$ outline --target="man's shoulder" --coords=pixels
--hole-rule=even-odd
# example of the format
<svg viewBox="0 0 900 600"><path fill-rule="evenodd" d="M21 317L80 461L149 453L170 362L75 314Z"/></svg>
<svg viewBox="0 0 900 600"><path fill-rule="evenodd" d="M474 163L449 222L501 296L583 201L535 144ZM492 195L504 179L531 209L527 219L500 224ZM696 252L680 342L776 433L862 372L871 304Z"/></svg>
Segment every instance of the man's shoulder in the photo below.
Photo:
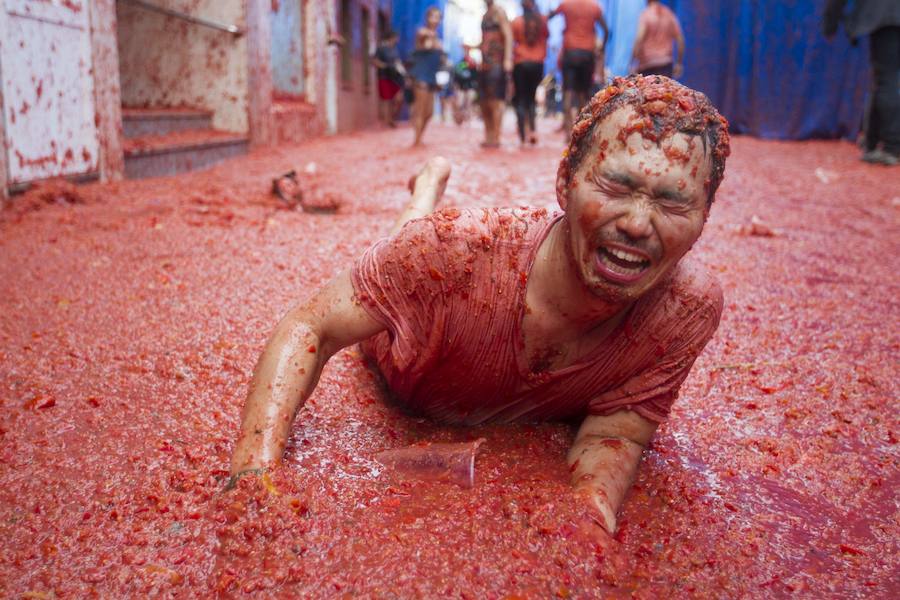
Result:
<svg viewBox="0 0 900 600"><path fill-rule="evenodd" d="M448 207L435 212L427 218L433 225L440 240L445 243L451 243L456 241L471 242L527 240L554 219L556 215L545 209L533 208L464 208Z"/></svg>
<svg viewBox="0 0 900 600"><path fill-rule="evenodd" d="M660 16L668 23L677 23L677 16L673 10L669 7L664 5L660 5L661 9Z"/></svg>
<svg viewBox="0 0 900 600"><path fill-rule="evenodd" d="M703 314L716 320L721 316L724 304L723 290L717 278L708 267L695 258L685 257L676 267L672 275L656 294L657 303L665 306L661 313L670 317L682 319Z"/></svg>

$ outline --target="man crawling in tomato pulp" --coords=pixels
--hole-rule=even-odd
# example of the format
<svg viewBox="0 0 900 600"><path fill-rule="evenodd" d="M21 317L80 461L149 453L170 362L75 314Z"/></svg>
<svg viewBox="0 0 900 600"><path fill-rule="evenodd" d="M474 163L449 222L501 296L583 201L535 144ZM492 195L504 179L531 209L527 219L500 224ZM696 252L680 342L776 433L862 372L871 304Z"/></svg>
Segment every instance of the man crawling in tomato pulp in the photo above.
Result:
<svg viewBox="0 0 900 600"><path fill-rule="evenodd" d="M634 477L643 451L670 409L695 360L717 328L724 303L718 282L686 254L701 234L723 174L730 147L726 121L704 95L662 76L620 78L596 95L582 111L557 172L556 193L562 212L554 215L542 209L436 209L452 169L444 158L431 159L414 180L412 199L391 236L369 248L353 265L288 313L277 326L255 368L231 465L233 479L275 466L280 462L295 415L314 390L325 363L339 350L358 342L382 375L391 394L406 409L439 422L458 426L543 420L579 420L580 426L568 456L574 493L588 503L600 527L614 533L617 512Z"/></svg>

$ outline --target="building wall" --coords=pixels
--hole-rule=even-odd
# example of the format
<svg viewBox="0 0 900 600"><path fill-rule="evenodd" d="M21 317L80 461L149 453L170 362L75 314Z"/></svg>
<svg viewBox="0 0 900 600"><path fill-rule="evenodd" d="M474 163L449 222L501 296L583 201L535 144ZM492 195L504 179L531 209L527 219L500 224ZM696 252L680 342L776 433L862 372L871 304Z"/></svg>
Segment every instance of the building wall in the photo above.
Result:
<svg viewBox="0 0 900 600"><path fill-rule="evenodd" d="M303 7L304 19L304 49L305 97L316 109L318 118L324 124L326 133L345 132L370 127L377 123L377 85L374 68L369 64L368 87L364 82L365 56L372 54L377 38L378 10L390 11L390 3L383 0L306 0ZM349 52L349 80L343 77L343 47L328 43L329 39L342 35ZM342 30L342 10L349 6L349 32ZM368 11L368 34L364 36L362 12L364 6ZM368 47L364 48L367 37Z"/></svg>
<svg viewBox="0 0 900 600"><path fill-rule="evenodd" d="M377 41L377 24L379 4L376 0L339 0L337 4L337 31L343 35L345 46L337 50L338 116L337 131L344 132L371 127L377 125L377 81L374 68L369 58ZM349 31L343 30L343 9L349 9L348 19ZM364 23L364 10L368 15L368 20Z"/></svg>
<svg viewBox="0 0 900 600"><path fill-rule="evenodd" d="M248 76L247 39L153 12L126 2L118 2L118 46L120 66L122 102L125 107L169 107L190 106L214 111L213 126L220 129L242 133L248 132ZM234 24L243 27L245 23L245 2L241 0L153 0L158 5L226 24Z"/></svg>

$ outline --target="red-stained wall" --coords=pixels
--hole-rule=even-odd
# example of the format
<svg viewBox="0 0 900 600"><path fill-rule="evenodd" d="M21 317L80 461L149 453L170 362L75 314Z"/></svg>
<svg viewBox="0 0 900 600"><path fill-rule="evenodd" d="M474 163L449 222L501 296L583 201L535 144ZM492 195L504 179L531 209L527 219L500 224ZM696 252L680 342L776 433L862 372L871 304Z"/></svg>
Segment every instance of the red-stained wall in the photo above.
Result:
<svg viewBox="0 0 900 600"><path fill-rule="evenodd" d="M195 107L213 111L213 126L219 129L242 133L248 132L248 35L240 37L169 16L159 14L123 1L118 3L118 46L120 66L122 103L127 107ZM246 26L246 4L259 5L261 0L153 0L157 5L230 25Z"/></svg>
<svg viewBox="0 0 900 600"><path fill-rule="evenodd" d="M317 112L327 132L332 133L349 131L373 126L377 120L377 92L374 68L370 67L368 88L363 85L362 71L365 55L372 53L377 35L378 2L374 0L351 0L345 3L340 0L323 1L305 0L304 18L306 25L305 48L306 92L308 101L316 106ZM343 42L349 48L351 57L351 78L349 82L344 81L342 75L342 47L337 44L328 44L329 38L346 37ZM369 12L368 37L371 45L363 49L361 7L367 8ZM342 37L341 4L348 4L350 9L350 35Z"/></svg>
<svg viewBox="0 0 900 600"><path fill-rule="evenodd" d="M338 120L337 129L342 132L367 128L377 124L377 82L374 68L366 57L372 54L377 38L377 26L378 4L375 0L350 0L337 3L338 33L343 19L341 13L342 3L349 8L350 35L344 40L346 47L338 50L337 71L338 93ZM342 53L345 49L349 51L350 77L348 82L343 79ZM362 8L368 11L368 23L364 29ZM368 83L364 79L364 69L368 64Z"/></svg>
<svg viewBox="0 0 900 600"><path fill-rule="evenodd" d="M326 133L344 132L373 126L377 119L377 90L374 67L368 66L368 85L362 72L377 40L378 10L390 10L390 0L169 0L158 0L157 4L245 28L245 35L237 37L143 10L123 1L90 0L91 42L97 131L99 139L99 173L103 180L118 179L123 175L121 106L194 106L214 110L214 127L250 134L252 142L261 144L300 140ZM272 95L270 21L274 2L296 1L302 3L303 72L305 97L292 106L273 106ZM350 60L350 79L342 78L342 46L331 43L344 33ZM8 172L6 152L0 152L0 199L6 195ZM342 31L342 8L349 7L348 30ZM0 123L0 150L8 143ZM365 34L362 9L367 9L369 15Z"/></svg>

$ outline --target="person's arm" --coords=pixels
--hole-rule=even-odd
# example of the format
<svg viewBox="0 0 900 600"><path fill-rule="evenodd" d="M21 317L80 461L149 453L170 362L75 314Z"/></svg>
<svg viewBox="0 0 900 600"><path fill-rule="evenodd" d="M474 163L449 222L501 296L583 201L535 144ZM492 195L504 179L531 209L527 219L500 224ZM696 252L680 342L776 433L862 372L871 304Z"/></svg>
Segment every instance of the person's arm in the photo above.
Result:
<svg viewBox="0 0 900 600"><path fill-rule="evenodd" d="M847 0L828 0L825 7L823 17L823 32L826 38L830 40L836 34L840 20Z"/></svg>
<svg viewBox="0 0 900 600"><path fill-rule="evenodd" d="M495 9L499 15L498 19L502 34L504 38L504 71L509 72L513 71L513 38L511 25L504 9L498 6Z"/></svg>
<svg viewBox="0 0 900 600"><path fill-rule="evenodd" d="M414 49L418 50L429 49L434 45L430 42L432 35L431 30L426 27L422 27L417 30L414 45Z"/></svg>
<svg viewBox="0 0 900 600"><path fill-rule="evenodd" d="M231 476L277 465L280 461L296 414L314 390L322 370L329 358L344 347L365 339L384 329L383 325L372 318L354 299L354 291L349 272L344 272L318 291L310 300L290 310L277 326L257 363L242 415L241 431L232 455Z"/></svg>
<svg viewBox="0 0 900 600"><path fill-rule="evenodd" d="M646 31L645 23L643 18L639 18L637 33L635 39L633 46L633 49L630 61L632 71L636 70L639 66L637 63L637 58L641 48Z"/></svg>
<svg viewBox="0 0 900 600"><path fill-rule="evenodd" d="M595 54L595 73L601 85L605 85L606 81L605 68L605 46L598 45Z"/></svg>
<svg viewBox="0 0 900 600"><path fill-rule="evenodd" d="M603 32L603 47L605 50L609 35L609 31L608 26L602 11L598 15L597 24L598 22Z"/></svg>
<svg viewBox="0 0 900 600"><path fill-rule="evenodd" d="M644 449L649 444L658 424L630 410L621 410L608 416L589 416L583 421L568 455L568 461L572 474L571 480L576 493L581 496L598 512L603 528L612 535L616 528L616 515L633 481Z"/></svg>
<svg viewBox="0 0 900 600"><path fill-rule="evenodd" d="M682 29L676 17L675 19L674 26L675 26L676 40L676 58L673 67L673 76L677 78L681 77L683 73L683 60L685 49L685 41Z"/></svg>

